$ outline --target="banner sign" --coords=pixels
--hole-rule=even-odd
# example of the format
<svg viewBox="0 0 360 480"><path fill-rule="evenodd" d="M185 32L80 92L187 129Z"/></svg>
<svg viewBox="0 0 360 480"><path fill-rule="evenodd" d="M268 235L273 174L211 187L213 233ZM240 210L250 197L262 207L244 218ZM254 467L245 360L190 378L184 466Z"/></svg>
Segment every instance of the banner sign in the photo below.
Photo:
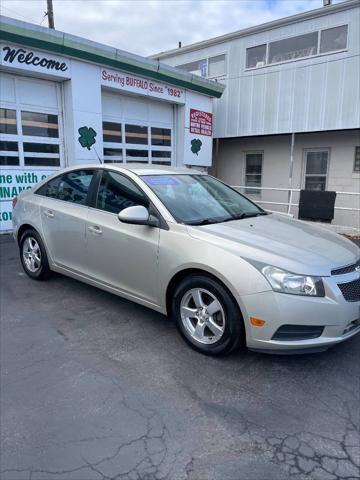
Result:
<svg viewBox="0 0 360 480"><path fill-rule="evenodd" d="M175 103L185 103L185 91L182 89L158 82L124 73L102 69L101 72L101 84L104 86L110 87L121 90L151 97L165 99Z"/></svg>
<svg viewBox="0 0 360 480"><path fill-rule="evenodd" d="M32 188L36 184L58 170L59 169L39 170L28 169L18 170L10 170L1 169L0 174L0 231L12 230L12 199L17 196L18 196L21 191Z"/></svg>
<svg viewBox="0 0 360 480"><path fill-rule="evenodd" d="M66 78L70 78L70 67L69 60L49 53L45 53L30 49L3 44L0 44L0 62L1 66L15 67L19 69L36 72L41 72Z"/></svg>
<svg viewBox="0 0 360 480"><path fill-rule="evenodd" d="M213 115L210 113L190 108L190 133L207 136L212 136Z"/></svg>

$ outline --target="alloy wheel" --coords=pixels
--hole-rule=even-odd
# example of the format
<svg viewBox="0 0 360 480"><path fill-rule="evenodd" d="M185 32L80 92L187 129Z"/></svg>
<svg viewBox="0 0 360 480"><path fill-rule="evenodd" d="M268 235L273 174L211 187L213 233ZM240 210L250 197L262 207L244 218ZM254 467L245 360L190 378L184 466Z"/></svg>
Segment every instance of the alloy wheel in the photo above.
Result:
<svg viewBox="0 0 360 480"><path fill-rule="evenodd" d="M214 294L207 290L200 288L194 288L185 293L180 304L180 312L182 322L186 330L191 337L198 342L204 344L212 344L218 342L224 334L225 326L225 315L221 303Z"/></svg>
<svg viewBox="0 0 360 480"><path fill-rule="evenodd" d="M37 241L34 237L28 236L24 241L22 249L22 253L25 266L31 273L36 273L40 269L41 265L41 252L40 247Z"/></svg>

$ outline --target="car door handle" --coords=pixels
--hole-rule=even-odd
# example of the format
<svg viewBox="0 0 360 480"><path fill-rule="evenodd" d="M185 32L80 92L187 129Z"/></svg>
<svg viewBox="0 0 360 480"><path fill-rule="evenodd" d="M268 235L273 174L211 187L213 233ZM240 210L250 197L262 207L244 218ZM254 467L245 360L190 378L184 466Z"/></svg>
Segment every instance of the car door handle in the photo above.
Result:
<svg viewBox="0 0 360 480"><path fill-rule="evenodd" d="M49 218L53 218L55 216L53 211L51 210L44 210L44 215Z"/></svg>
<svg viewBox="0 0 360 480"><path fill-rule="evenodd" d="M102 231L100 227L96 226L89 226L88 229L91 233L98 235L101 235L102 233Z"/></svg>

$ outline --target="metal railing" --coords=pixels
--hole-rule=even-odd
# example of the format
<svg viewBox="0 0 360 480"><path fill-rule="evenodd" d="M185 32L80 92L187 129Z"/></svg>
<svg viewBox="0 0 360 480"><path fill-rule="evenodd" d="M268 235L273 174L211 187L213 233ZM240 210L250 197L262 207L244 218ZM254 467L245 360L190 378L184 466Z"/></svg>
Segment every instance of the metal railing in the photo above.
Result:
<svg viewBox="0 0 360 480"><path fill-rule="evenodd" d="M299 207L299 203L294 203L293 198L295 193L300 193L301 189L290 188L272 187L261 187L239 186L233 186L233 188L241 190L267 191L288 192L288 202L282 202L267 200L255 200L256 203L261 204L265 204L286 207L286 213L291 215L291 207ZM336 202L339 196L357 196L359 199L359 205L360 203L360 192L351 192L337 191ZM360 208L352 207L343 207L335 205L334 210L343 211L360 212ZM347 227L352 229L355 227ZM345 224L344 226L340 226L346 228Z"/></svg>

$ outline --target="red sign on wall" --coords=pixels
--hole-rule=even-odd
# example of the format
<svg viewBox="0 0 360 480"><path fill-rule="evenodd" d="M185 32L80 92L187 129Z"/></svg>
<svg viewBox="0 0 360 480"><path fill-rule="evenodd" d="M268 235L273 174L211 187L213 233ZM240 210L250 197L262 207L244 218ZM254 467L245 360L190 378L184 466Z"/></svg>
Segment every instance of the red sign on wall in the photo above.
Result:
<svg viewBox="0 0 360 480"><path fill-rule="evenodd" d="M213 117L212 113L210 113L194 109L190 109L190 133L208 136L212 136L212 131Z"/></svg>

